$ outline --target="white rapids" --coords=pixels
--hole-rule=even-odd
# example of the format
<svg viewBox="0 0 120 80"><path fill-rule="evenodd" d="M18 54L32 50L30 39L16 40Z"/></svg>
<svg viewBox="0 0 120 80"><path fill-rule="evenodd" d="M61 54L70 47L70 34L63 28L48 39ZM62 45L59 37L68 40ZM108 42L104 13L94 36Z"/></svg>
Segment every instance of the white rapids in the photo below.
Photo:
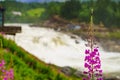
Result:
<svg viewBox="0 0 120 80"><path fill-rule="evenodd" d="M70 35L63 33L54 31L53 29L44 28L36 27L31 27L27 24L5 24L8 25L18 25L22 27L22 31L21 33L17 33L15 37L15 42L20 46L41 60L47 63L56 64L54 65L61 66L68 66L82 70L84 69L84 52L86 48L85 45L86 42L79 37L75 36L78 37L75 39L71 38ZM99 46L100 56L101 54L102 68L104 73L109 73L120 72L120 53L110 52L106 52L100 47ZM77 44L75 43L76 39L79 43ZM9 37L8 35L7 37Z"/></svg>

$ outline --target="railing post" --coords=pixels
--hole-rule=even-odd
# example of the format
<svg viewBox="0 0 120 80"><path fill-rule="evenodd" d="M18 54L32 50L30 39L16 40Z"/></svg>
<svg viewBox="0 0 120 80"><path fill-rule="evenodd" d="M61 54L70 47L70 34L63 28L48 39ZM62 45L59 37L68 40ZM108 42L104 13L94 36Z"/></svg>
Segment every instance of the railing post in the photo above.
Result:
<svg viewBox="0 0 120 80"><path fill-rule="evenodd" d="M2 27L4 27L4 15L5 9L4 8L0 6L0 8L1 20L2 23L1 24Z"/></svg>

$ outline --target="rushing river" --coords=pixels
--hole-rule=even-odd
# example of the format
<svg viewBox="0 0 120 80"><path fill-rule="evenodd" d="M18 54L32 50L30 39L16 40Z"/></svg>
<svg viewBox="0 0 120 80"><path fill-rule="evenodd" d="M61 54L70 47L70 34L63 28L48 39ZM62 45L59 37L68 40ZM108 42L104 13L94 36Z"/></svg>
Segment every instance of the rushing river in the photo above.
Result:
<svg viewBox="0 0 120 80"><path fill-rule="evenodd" d="M84 69L84 58L85 44L86 42L79 37L76 36L76 38L71 38L71 36L70 35L59 32L57 32L51 29L46 28L32 27L31 27L27 24L11 24L12 25L17 25L22 26L22 33L17 33L15 37L15 41L18 45L22 47L29 52L40 59L41 60L45 61L43 62L54 64L60 66L69 66L82 70ZM102 64L102 68L104 73L114 73L120 72L120 53L110 52L106 52L99 46L100 55L101 55ZM9 24L7 24L7 25L11 25ZM76 42L77 40L77 44Z"/></svg>

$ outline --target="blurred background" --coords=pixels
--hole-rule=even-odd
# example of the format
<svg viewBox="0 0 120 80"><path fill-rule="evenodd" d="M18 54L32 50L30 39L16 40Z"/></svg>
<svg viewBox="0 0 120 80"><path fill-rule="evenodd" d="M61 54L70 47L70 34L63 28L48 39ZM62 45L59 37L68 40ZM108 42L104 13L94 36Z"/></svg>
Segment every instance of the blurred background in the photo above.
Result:
<svg viewBox="0 0 120 80"><path fill-rule="evenodd" d="M83 66L84 54L86 39L88 35L88 28L90 25L91 9L93 9L94 10L92 15L93 17L93 22L94 34L95 38L98 43L98 46L100 46L101 58L103 66L102 65L104 75L106 78L106 80L120 80L120 63L119 65L120 59L120 0L0 0L0 8L4 8L5 10L4 17L5 21L5 25L17 25L22 27L22 32L15 35L14 40L17 44L30 53L46 63L47 63L47 65L51 64L66 75L70 77L72 76L72 79L69 79L70 80L76 80L82 77L83 77L82 70L83 72ZM50 74L50 76L46 75L44 75L44 71L47 70L51 70L48 67L43 70L43 74L39 75L35 79L35 75L32 79L30 79L27 72L25 76L27 76L28 80L43 80L41 79L48 80L68 80L67 78L65 79L55 75L55 79L53 79ZM30 63L27 64L35 70L40 68L39 67L35 68L32 67L37 66L31 63ZM18 75L14 77L19 80ZM22 72L18 73L24 76ZM27 58L28 56L27 55L26 60L30 61ZM42 71L38 71L38 72L42 73ZM72 69L74 68L78 70L76 70ZM12 50L16 49L12 46L14 49ZM18 50L19 53L19 48L16 51ZM26 79L22 78L22 80ZM1 18L1 13L0 16Z"/></svg>

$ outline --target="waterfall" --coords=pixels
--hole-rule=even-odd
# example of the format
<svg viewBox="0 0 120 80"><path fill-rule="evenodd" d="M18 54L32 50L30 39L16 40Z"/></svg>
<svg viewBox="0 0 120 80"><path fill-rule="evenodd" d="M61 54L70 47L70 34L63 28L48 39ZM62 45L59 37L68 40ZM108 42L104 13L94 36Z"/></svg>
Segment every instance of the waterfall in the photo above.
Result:
<svg viewBox="0 0 120 80"><path fill-rule="evenodd" d="M15 37L15 41L18 45L22 47L33 55L40 59L41 60L47 63L56 64L54 65L61 66L68 66L82 70L84 69L84 52L86 47L85 46L86 41L82 40L81 38L76 36L76 38L72 38L71 35L60 32L57 32L52 29L47 28L35 27L31 27L27 24L19 24L21 27L22 25L22 31L21 33L17 33ZM106 52L101 48L103 47L99 46L100 56L101 54L102 68L104 73L109 73L120 72L120 63L119 65L120 59L120 53L112 52ZM19 25L18 24L14 24L15 25ZM6 24L9 25L10 25L10 24ZM77 40L77 44L76 42Z"/></svg>

